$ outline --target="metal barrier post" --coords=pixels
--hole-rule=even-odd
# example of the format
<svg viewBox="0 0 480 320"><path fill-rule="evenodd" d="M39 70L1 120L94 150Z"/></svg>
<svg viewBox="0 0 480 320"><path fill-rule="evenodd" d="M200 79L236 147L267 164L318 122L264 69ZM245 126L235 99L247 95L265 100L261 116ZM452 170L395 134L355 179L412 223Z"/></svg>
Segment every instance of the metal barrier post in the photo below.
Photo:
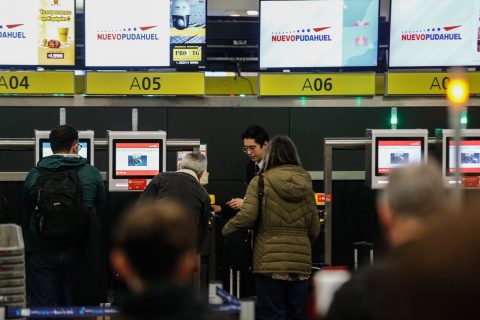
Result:
<svg viewBox="0 0 480 320"><path fill-rule="evenodd" d="M255 302L252 300L242 300L240 303L240 315L239 320L251 320L255 319Z"/></svg>

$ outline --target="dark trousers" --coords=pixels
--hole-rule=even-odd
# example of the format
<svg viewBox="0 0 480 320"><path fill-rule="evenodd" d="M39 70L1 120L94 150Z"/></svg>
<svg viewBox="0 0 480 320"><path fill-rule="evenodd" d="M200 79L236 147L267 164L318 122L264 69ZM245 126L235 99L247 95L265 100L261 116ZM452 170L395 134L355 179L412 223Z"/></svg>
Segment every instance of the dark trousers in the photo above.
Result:
<svg viewBox="0 0 480 320"><path fill-rule="evenodd" d="M26 269L27 301L29 306L34 307L57 306L69 306L73 305L73 287L78 257L77 249L72 248L68 248L49 251L33 252L26 253Z"/></svg>
<svg viewBox="0 0 480 320"><path fill-rule="evenodd" d="M255 278L257 293L259 315L261 320L276 320L285 319L306 320L306 311L305 313L308 293L308 280L300 281L292 281L276 280L266 276L256 274Z"/></svg>

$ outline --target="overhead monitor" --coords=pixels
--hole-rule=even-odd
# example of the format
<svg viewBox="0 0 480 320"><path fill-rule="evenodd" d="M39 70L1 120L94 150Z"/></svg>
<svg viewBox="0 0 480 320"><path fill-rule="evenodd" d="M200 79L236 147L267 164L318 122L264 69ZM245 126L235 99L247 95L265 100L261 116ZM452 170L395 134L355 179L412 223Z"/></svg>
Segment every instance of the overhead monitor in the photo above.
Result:
<svg viewBox="0 0 480 320"><path fill-rule="evenodd" d="M416 129L418 130L373 130L369 129L366 136L371 139L371 148L368 148L367 155L366 169L367 175L367 185L374 189L384 188L388 183L388 176L394 169L412 164L417 164L426 162L427 158L428 144L428 130Z"/></svg>
<svg viewBox="0 0 480 320"><path fill-rule="evenodd" d="M109 149L109 191L141 191L145 189L150 180L160 173L166 171L166 132L162 131L146 132L122 132L108 131Z"/></svg>
<svg viewBox="0 0 480 320"><path fill-rule="evenodd" d="M35 130L35 164L45 157L53 155L53 152L51 148L51 142L49 138L50 131L43 131ZM78 155L89 160L90 164L94 165L94 132L90 130L85 131L79 131L79 148Z"/></svg>
<svg viewBox="0 0 480 320"><path fill-rule="evenodd" d="M263 0L260 3L260 69L294 69L303 68L308 69L323 68L358 67L377 67L378 28L379 12L379 0L305 0L301 1Z"/></svg>
<svg viewBox="0 0 480 320"><path fill-rule="evenodd" d="M460 66L480 66L480 26L479 22L480 0L391 0L389 67L437 67Z"/></svg>
<svg viewBox="0 0 480 320"><path fill-rule="evenodd" d="M459 168L461 175L459 182L455 179L456 165L455 157L456 147L454 130L442 130L442 168L448 185L454 185L458 183L465 187L480 187L480 129L468 129L461 131L462 135L459 147Z"/></svg>
<svg viewBox="0 0 480 320"><path fill-rule="evenodd" d="M192 68L205 67L206 20L206 0L95 0L85 0L85 66L89 68L104 69L147 68Z"/></svg>
<svg viewBox="0 0 480 320"><path fill-rule="evenodd" d="M75 66L75 0L16 0L14 1L0 1L0 66L26 66L30 67Z"/></svg>

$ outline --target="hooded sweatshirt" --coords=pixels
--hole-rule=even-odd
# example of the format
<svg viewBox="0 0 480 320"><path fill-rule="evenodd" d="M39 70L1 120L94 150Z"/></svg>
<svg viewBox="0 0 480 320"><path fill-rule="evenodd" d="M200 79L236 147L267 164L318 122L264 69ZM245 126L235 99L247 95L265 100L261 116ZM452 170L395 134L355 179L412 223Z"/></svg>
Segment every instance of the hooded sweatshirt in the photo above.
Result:
<svg viewBox="0 0 480 320"><path fill-rule="evenodd" d="M264 179L264 194L262 204L262 215L259 220L258 229L255 239L253 258L253 272L264 274L286 274L309 275L311 270L311 245L320 232L320 223L316 208L310 175L302 167L291 165L286 165L273 168L263 173ZM259 176L253 179L248 187L244 203L240 212L226 224L222 231L223 236L242 228L253 228L257 222L258 212L258 184Z"/></svg>
<svg viewBox="0 0 480 320"><path fill-rule="evenodd" d="M99 217L104 208L106 200L106 195L105 186L99 171L94 167L89 164L87 159L73 156L54 155L43 158L29 173L26 178L23 189L23 195L25 212L27 219L26 228L24 228L24 232L25 248L26 252L53 250L63 246L63 244L55 241L44 239L39 237L36 230L34 212L36 192L35 189L36 180L41 174L37 167L53 170L72 169L76 169L79 177L82 188L83 203L88 212Z"/></svg>

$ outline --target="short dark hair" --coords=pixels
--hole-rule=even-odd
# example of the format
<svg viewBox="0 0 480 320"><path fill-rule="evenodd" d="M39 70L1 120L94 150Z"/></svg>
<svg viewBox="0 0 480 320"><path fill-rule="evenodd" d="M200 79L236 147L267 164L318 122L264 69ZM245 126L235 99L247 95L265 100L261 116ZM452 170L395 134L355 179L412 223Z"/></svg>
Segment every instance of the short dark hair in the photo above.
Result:
<svg viewBox="0 0 480 320"><path fill-rule="evenodd" d="M263 146L265 142L269 142L269 136L265 129L262 127L258 125L251 125L243 132L241 136L242 140L245 139L254 139L256 143L257 143L261 146Z"/></svg>
<svg viewBox="0 0 480 320"><path fill-rule="evenodd" d="M131 211L126 214L120 222L114 234L114 245L123 251L135 271L142 280L148 282L157 282L161 280L170 278L174 273L181 256L190 251L195 249L197 231L194 216L185 205L171 199L163 199L161 200L147 200L139 202Z"/></svg>
<svg viewBox="0 0 480 320"><path fill-rule="evenodd" d="M60 125L53 129L50 133L49 137L51 144L51 148L54 154L70 150L73 145L77 142L79 138L78 136L78 132L76 128L70 125Z"/></svg>
<svg viewBox="0 0 480 320"><path fill-rule="evenodd" d="M287 136L275 136L270 142L267 147L265 155L265 164L264 169L265 171L281 165L294 165L301 166L301 162L295 145L293 141Z"/></svg>

